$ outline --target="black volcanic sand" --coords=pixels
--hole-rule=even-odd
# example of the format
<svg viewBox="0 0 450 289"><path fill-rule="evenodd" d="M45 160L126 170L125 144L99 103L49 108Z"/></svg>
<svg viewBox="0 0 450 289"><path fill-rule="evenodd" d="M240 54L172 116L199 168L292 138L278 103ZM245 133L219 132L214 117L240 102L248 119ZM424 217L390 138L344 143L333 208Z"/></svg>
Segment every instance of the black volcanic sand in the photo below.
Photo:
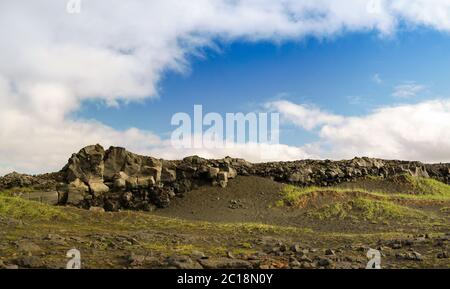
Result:
<svg viewBox="0 0 450 289"><path fill-rule="evenodd" d="M187 193L184 198L174 199L169 208L149 212L136 212L98 213L71 207L52 207L29 201L16 201L0 197L0 267L39 268L63 268L67 261L64 254L73 247L81 251L83 268L364 268L367 262L366 254L369 248L378 248L382 253L382 268L450 268L449 250L450 236L449 208L450 204L448 200L393 199L386 207L387 213L398 209L397 205L417 213L419 217L405 213L384 218L370 218L373 207L356 206L342 209L346 216L341 218L334 216L322 218L336 203L351 204L354 199L362 199L376 202L383 200L383 196L367 193L383 191L388 195L396 193L413 193L410 185L394 180L380 180L366 179L339 185L350 190L344 192L331 188L321 191L313 191L295 205L279 205L285 185L264 178L240 176L230 181L226 188L205 186Z"/></svg>
<svg viewBox="0 0 450 289"><path fill-rule="evenodd" d="M307 207L291 207L287 206L277 207L276 202L282 198L280 192L284 185L266 178L237 176L239 177L229 182L228 187L224 188L205 186L187 193L185 197L174 199L169 208L158 210L154 213L161 216L190 220L225 223L234 222L240 222L261 223L282 226L290 226L302 228L310 228L316 231L357 232L396 231L399 227L407 227L414 228L417 224L409 224L396 219L388 222L372 222L343 219L333 219L319 220L306 214L309 212L338 201L364 196L363 192L357 192L361 188L368 191L381 191L391 193L397 192L401 193L410 192L411 188L406 184L399 183L394 184L395 190L390 186L394 183L384 180L360 180L356 182L342 184L336 187L354 189L356 192L347 192L343 194L337 194L332 191L311 194ZM445 218L446 215L439 210L444 206L441 202L411 201L397 200L398 204L427 212L431 212Z"/></svg>

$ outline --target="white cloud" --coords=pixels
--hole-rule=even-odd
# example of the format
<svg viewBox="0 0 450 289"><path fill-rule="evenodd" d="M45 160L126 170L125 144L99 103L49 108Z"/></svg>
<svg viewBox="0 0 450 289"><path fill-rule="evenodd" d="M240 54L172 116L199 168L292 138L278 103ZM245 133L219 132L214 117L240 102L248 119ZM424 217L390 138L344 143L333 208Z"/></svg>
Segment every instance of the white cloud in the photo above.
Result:
<svg viewBox="0 0 450 289"><path fill-rule="evenodd" d="M120 131L93 121L70 120L69 115L78 109L83 101L91 99L100 100L113 106L119 101L134 101L158 95L158 81L166 70L183 71L189 64L186 56L197 52L203 47L213 45L212 39L218 38L228 41L239 39L251 41L267 40L278 41L301 38L308 35L319 37L330 37L349 31L379 31L381 35L389 35L394 33L399 22L404 22L410 26L423 26L442 31L450 31L450 1L444 0L377 1L376 10L368 9L369 0L281 0L277 1L271 0L193 0L189 1L169 0L108 0L82 0L82 10L80 14L69 15L65 12L67 1L43 0L18 0L14 1L0 0L0 170L16 169L27 172L40 172L58 168L63 165L69 153L77 150L84 144L100 142L104 144L125 145L131 148L142 149L141 142L146 141L146 148L159 145L161 141L150 132L134 130ZM321 118L306 126L323 125Z"/></svg>
<svg viewBox="0 0 450 289"><path fill-rule="evenodd" d="M418 84L413 82L409 83L407 83L399 85L394 88L394 92L392 94L393 96L401 98L409 98L414 97L419 93L425 90L426 86Z"/></svg>
<svg viewBox="0 0 450 289"><path fill-rule="evenodd" d="M383 83L383 81L381 77L377 72L376 74L374 74L372 78L375 83L379 84Z"/></svg>
<svg viewBox="0 0 450 289"><path fill-rule="evenodd" d="M320 109L310 105L298 105L288 101L281 100L279 101L271 102L265 105L268 109L277 111L282 112L282 117L288 121L294 123L303 128L307 130L311 130L319 126L325 125L329 123L338 123L342 122L345 118L320 110Z"/></svg>
<svg viewBox="0 0 450 289"><path fill-rule="evenodd" d="M333 119L329 115L321 122L319 128L315 131L319 139L317 142L304 147L305 152L332 159L351 158L355 156L365 156L395 159L416 160L428 162L450 162L450 99L429 101L411 105L403 105L384 107L376 110L365 116L359 117L347 117L335 115ZM306 125L307 120L296 117L297 113L294 108L301 112L306 108L304 106L286 102L283 106L275 105L280 113L299 127L312 129L313 127ZM316 110L319 115L323 114L320 110Z"/></svg>

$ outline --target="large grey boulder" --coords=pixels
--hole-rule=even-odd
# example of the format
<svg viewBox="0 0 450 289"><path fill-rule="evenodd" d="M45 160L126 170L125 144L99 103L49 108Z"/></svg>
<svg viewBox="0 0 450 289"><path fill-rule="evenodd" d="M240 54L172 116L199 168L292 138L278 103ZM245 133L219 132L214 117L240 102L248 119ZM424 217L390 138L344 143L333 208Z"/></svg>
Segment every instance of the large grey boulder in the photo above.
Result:
<svg viewBox="0 0 450 289"><path fill-rule="evenodd" d="M77 179L87 183L92 179L103 179L104 169L104 163L103 159L105 154L103 147L97 144L97 145L88 146L80 150L80 152L72 155L67 164L63 169L66 175L66 180L69 184Z"/></svg>
<svg viewBox="0 0 450 289"><path fill-rule="evenodd" d="M64 200L66 204L77 206L81 205L81 204L89 194L89 187L83 182L79 179L76 179L70 183L62 189L63 194L62 195L61 200Z"/></svg>

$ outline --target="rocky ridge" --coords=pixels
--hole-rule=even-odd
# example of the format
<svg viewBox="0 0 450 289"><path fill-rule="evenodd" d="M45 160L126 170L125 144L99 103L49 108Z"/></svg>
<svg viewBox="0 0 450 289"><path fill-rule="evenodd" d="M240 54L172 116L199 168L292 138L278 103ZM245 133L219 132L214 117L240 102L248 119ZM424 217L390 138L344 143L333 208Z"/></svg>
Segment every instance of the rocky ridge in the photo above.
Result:
<svg viewBox="0 0 450 289"><path fill-rule="evenodd" d="M72 205L84 208L103 208L108 211L116 211L124 209L152 211L156 208L169 207L171 199L184 196L188 192L200 186L219 186L224 187L238 175L267 177L279 182L302 186L328 186L350 181L365 177L377 177L384 178L406 174L421 177L428 177L450 184L450 164L426 164L415 162L366 158L355 158L351 160L336 161L324 160L303 160L288 162L277 162L253 164L241 159L227 157L223 159L210 160L195 156L187 157L182 160L172 161L134 154L121 147L111 147L107 150L98 144L86 147L71 156L67 164L60 172L37 176L32 176L13 173L0 178L0 189L30 187L56 191L57 200L55 202L61 205Z"/></svg>

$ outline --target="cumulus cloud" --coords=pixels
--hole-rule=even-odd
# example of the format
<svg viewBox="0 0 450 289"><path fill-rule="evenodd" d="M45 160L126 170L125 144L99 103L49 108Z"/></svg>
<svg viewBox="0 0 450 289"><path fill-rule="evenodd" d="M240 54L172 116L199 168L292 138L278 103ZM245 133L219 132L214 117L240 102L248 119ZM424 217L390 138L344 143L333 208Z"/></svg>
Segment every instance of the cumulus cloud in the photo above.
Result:
<svg viewBox="0 0 450 289"><path fill-rule="evenodd" d="M266 104L266 107L271 110L282 112L284 119L297 125L307 130L311 130L319 126L322 126L331 123L341 123L344 119L343 117L326 112L316 107L309 105L298 105L288 101L281 100L279 101L271 102Z"/></svg>
<svg viewBox="0 0 450 289"><path fill-rule="evenodd" d="M378 0L281 0L277 1L271 0L195 0L189 1L167 0L108 0L82 0L81 14L67 14L66 1L44 0L29 1L23 0L10 1L0 0L0 170L5 171L15 169L26 172L41 172L60 167L65 163L68 153L75 151L82 145L95 142L126 146L142 150L165 143L150 132L133 129L120 131L93 121L70 119L71 113L79 109L82 102L88 100L98 100L110 105L152 97L158 94L158 82L166 70L183 71L188 65L187 56L198 53L201 48L213 45L213 40L218 38L227 41L242 39L250 41L269 40L273 41L296 40L305 36L330 37L349 31L377 31L382 35L394 34L399 23L405 23L409 26L425 26L442 31L450 31L450 1L444 0Z"/></svg>
<svg viewBox="0 0 450 289"><path fill-rule="evenodd" d="M350 117L335 115L332 119L328 113L316 128L305 124L306 120L297 117L298 112L302 113L306 107L301 105L283 101L281 106L279 102L268 104L276 109L294 124L301 128L307 129L317 134L319 140L315 143L303 148L306 153L311 153L332 159L351 158L355 156L365 156L395 159L418 160L429 162L437 162L450 161L450 99L428 101L416 104L390 106L377 109L365 116L357 117ZM318 114L322 114L319 109Z"/></svg>

